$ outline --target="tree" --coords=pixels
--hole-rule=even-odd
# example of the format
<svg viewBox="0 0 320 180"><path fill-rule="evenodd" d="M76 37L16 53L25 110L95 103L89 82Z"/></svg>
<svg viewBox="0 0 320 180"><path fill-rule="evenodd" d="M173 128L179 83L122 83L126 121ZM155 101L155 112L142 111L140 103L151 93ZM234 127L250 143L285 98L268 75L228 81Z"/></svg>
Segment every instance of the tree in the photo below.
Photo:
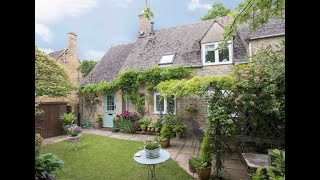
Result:
<svg viewBox="0 0 320 180"><path fill-rule="evenodd" d="M237 29L237 26L245 22L248 22L250 30L254 30L266 24L271 18L284 19L285 7L285 0L244 0L244 2L240 3L236 9L230 14L231 18L233 19L231 23L226 27L226 31L224 35L225 39L228 39L234 35Z"/></svg>
<svg viewBox="0 0 320 180"><path fill-rule="evenodd" d="M36 96L40 96L47 95L51 97L63 96L67 96L74 88L69 76L65 68L60 65L57 61L51 58L45 53L41 51L36 47L35 48L35 90Z"/></svg>
<svg viewBox="0 0 320 180"><path fill-rule="evenodd" d="M83 77L87 76L91 71L97 63L96 61L92 60L83 60L80 66L80 72L81 72Z"/></svg>
<svg viewBox="0 0 320 180"><path fill-rule="evenodd" d="M232 10L226 7L220 2L215 2L217 3L212 4L212 8L210 9L209 10L201 19L201 20L205 20L214 19L220 17L222 17L228 15L231 11Z"/></svg>

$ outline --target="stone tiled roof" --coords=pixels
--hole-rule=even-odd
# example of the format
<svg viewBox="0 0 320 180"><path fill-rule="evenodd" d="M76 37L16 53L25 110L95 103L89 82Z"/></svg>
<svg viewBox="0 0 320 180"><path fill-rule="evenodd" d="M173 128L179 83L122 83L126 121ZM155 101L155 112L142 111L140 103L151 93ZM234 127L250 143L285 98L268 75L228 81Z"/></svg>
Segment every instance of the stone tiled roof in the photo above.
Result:
<svg viewBox="0 0 320 180"><path fill-rule="evenodd" d="M81 84L83 85L94 82L109 81L115 78L117 74L118 74L121 67L128 55L131 51L134 44L132 43L133 44L128 44L115 46L109 49L107 52L91 71L83 80Z"/></svg>
<svg viewBox="0 0 320 180"><path fill-rule="evenodd" d="M61 53L66 49L62 49L62 50L55 51L48 54L50 57L56 60L60 57Z"/></svg>
<svg viewBox="0 0 320 180"><path fill-rule="evenodd" d="M251 38L254 38L268 36L274 35L281 34L285 33L285 20L283 19L270 19L269 22L262 27L257 29L254 31L250 31L248 27L249 27L248 24L243 24L238 27L238 32L240 32L240 36L245 40L247 40Z"/></svg>
<svg viewBox="0 0 320 180"><path fill-rule="evenodd" d="M128 68L139 70L143 70L154 65L158 65L161 58L164 54L174 53L175 57L173 62L173 66L181 65L188 66L202 66L201 57L201 40L212 26L215 21L224 26L231 21L228 17L223 17L211 20L202 21L197 23L180 26L164 29L156 30L153 38L147 37L143 38L139 38L133 44L121 45L110 48L106 53L101 60L83 81L82 84L83 85L93 82L109 81L115 78L118 73ZM234 43L234 58L236 62L240 62L244 60L246 56L246 49L247 45L245 39L252 37L261 36L279 33L284 33L284 21L272 20L266 26L251 33L245 25L239 26L237 35L234 38L233 45Z"/></svg>

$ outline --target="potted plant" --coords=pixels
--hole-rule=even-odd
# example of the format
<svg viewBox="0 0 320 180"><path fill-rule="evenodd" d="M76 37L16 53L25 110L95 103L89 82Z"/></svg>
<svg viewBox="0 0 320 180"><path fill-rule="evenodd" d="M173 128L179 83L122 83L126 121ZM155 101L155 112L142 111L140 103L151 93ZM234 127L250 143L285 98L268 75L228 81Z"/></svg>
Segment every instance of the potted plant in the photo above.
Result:
<svg viewBox="0 0 320 180"><path fill-rule="evenodd" d="M197 173L200 180L208 180L210 178L211 170L211 166L212 168L211 162L209 162L201 157L195 157L191 163L192 163L192 166L194 166L196 170L196 174Z"/></svg>
<svg viewBox="0 0 320 180"><path fill-rule="evenodd" d="M65 113L59 117L60 120L62 124L62 126L65 132L69 131L68 130L74 122L76 119L75 115L72 113Z"/></svg>
<svg viewBox="0 0 320 180"><path fill-rule="evenodd" d="M191 173L195 173L196 171L194 164L196 164L196 160L197 162L196 157L192 156L193 157L189 158L189 170Z"/></svg>
<svg viewBox="0 0 320 180"><path fill-rule="evenodd" d="M142 131L142 133L145 133L146 131L146 125L144 124L140 124L140 127Z"/></svg>
<svg viewBox="0 0 320 180"><path fill-rule="evenodd" d="M186 126L182 124L178 124L174 126L173 130L176 134L177 139L178 138L182 138L181 137L182 132L184 132L186 128Z"/></svg>
<svg viewBox="0 0 320 180"><path fill-rule="evenodd" d="M102 116L99 114L98 113L95 117L95 127L99 129L102 128L102 122L103 124L102 120Z"/></svg>
<svg viewBox="0 0 320 180"><path fill-rule="evenodd" d="M145 144L144 148L146 155L146 157L151 159L159 157L160 153L160 147L159 142L155 141L146 141Z"/></svg>
<svg viewBox="0 0 320 180"><path fill-rule="evenodd" d="M162 148L166 148L170 146L170 143L171 133L169 129L166 124L164 124L161 130L160 134L160 138L159 140Z"/></svg>
<svg viewBox="0 0 320 180"><path fill-rule="evenodd" d="M135 134L137 129L138 129L140 125L139 121L135 120L132 125L131 133Z"/></svg>
<svg viewBox="0 0 320 180"><path fill-rule="evenodd" d="M68 130L68 133L72 136L77 136L81 131L81 127L76 125L71 126Z"/></svg>
<svg viewBox="0 0 320 180"><path fill-rule="evenodd" d="M196 172L201 180L206 180L210 178L212 163L211 164L212 157L211 159L212 152L212 148L211 148L207 132L206 132L203 138L203 140L201 146L201 157L197 157L192 164L196 168Z"/></svg>

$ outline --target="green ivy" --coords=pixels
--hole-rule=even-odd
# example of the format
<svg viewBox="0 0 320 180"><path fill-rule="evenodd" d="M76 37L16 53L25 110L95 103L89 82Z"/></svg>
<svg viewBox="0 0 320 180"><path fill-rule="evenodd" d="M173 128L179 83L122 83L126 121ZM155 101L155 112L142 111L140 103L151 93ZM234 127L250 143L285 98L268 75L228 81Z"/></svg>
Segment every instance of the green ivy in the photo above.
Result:
<svg viewBox="0 0 320 180"><path fill-rule="evenodd" d="M156 87L163 97L167 97L171 95L176 99L182 96L187 97L194 96L203 97L207 91L210 85L216 86L218 88L222 89L227 90L231 88L234 82L233 77L229 75L225 76L207 76L205 77L197 76L189 80L184 79L180 80L170 80L159 83L157 87Z"/></svg>
<svg viewBox="0 0 320 180"><path fill-rule="evenodd" d="M154 91L159 83L163 81L174 79L179 79L188 77L192 71L190 68L186 68L182 66L174 67L162 68L155 66L142 71L130 70L126 70L122 72L113 80L109 82L92 83L87 85L78 91L82 94L88 94L92 93L99 94L105 94L113 91L117 89L120 89L124 98L130 100L135 104L139 103L140 97L138 94L138 87L143 84L146 84L146 89L150 91Z"/></svg>

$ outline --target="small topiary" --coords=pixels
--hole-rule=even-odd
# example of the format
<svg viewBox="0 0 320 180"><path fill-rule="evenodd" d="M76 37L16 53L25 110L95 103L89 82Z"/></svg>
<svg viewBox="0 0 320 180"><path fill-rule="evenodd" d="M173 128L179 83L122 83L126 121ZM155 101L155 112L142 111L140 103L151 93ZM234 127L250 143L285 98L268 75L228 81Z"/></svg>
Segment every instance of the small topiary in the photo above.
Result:
<svg viewBox="0 0 320 180"><path fill-rule="evenodd" d="M171 137L171 133L169 129L166 124L164 124L161 130L160 135L162 138L166 138L170 139Z"/></svg>

